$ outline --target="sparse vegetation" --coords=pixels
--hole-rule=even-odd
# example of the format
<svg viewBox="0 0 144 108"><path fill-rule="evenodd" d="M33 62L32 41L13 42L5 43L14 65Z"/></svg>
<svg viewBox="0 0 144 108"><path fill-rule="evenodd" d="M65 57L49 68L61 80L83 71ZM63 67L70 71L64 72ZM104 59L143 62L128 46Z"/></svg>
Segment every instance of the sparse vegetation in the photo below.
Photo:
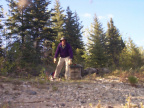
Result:
<svg viewBox="0 0 144 108"><path fill-rule="evenodd" d="M134 86L138 83L138 79L134 76L129 76L128 79L129 83L133 86Z"/></svg>
<svg viewBox="0 0 144 108"><path fill-rule="evenodd" d="M1 105L0 107L3 108L8 108L9 106L9 105L5 103L6 104Z"/></svg>
<svg viewBox="0 0 144 108"><path fill-rule="evenodd" d="M140 103L140 105L132 103L131 100L131 96L129 95L130 96L126 98L126 102L125 105L121 106L124 108L143 108L144 107L142 103Z"/></svg>
<svg viewBox="0 0 144 108"><path fill-rule="evenodd" d="M109 74L109 75L113 75L119 77L122 82L127 82L133 85L134 83L134 85L137 84L141 83L142 85L144 82L144 73L143 68L139 68L141 69L136 69L122 70L123 69L116 70Z"/></svg>
<svg viewBox="0 0 144 108"><path fill-rule="evenodd" d="M52 86L52 91L57 91L58 89L58 87L54 86Z"/></svg>

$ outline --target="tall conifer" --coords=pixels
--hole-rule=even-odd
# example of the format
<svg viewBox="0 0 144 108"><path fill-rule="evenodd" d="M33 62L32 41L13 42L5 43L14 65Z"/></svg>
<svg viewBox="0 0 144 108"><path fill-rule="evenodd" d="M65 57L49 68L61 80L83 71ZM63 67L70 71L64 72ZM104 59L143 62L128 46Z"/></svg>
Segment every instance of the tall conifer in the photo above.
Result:
<svg viewBox="0 0 144 108"><path fill-rule="evenodd" d="M140 52L139 48L135 45L133 41L129 38L129 40L125 42L126 44L126 45L122 52L120 56L120 67L122 67L124 69L128 69L132 68L133 69L140 68L143 64L144 63L143 60L142 56L143 56Z"/></svg>
<svg viewBox="0 0 144 108"><path fill-rule="evenodd" d="M107 40L106 45L107 43L107 48L108 58L109 62L108 60L110 66L113 66L111 65L118 67L119 65L119 57L121 52L125 46L124 41L123 43L122 37L121 37L118 29L114 26L114 23L111 17L110 22L110 24L108 21L108 29L106 34Z"/></svg>
<svg viewBox="0 0 144 108"><path fill-rule="evenodd" d="M81 24L81 22L80 22L78 17L76 13L75 14L71 11L69 7L67 7L66 14L64 29L65 29L65 35L69 41L70 45L71 44L73 51L74 55L76 52L75 52L77 48L79 49L83 49L82 33L82 31L81 31L83 27Z"/></svg>
<svg viewBox="0 0 144 108"><path fill-rule="evenodd" d="M3 27L2 23L1 18L3 18L3 9L1 4L0 6L0 58L3 54L2 47L2 32L1 32Z"/></svg>
<svg viewBox="0 0 144 108"><path fill-rule="evenodd" d="M89 39L88 47L89 55L87 56L90 56L89 65L89 66L97 68L99 67L103 67L106 66L107 56L106 57L105 44L105 32L104 34L102 26L98 19L96 15L95 15L94 19L94 23L92 25L91 31L89 31L89 36L88 41Z"/></svg>
<svg viewBox="0 0 144 108"><path fill-rule="evenodd" d="M38 64L41 57L41 52L44 44L41 43L50 42L54 41L54 36L56 35L53 28L52 29L52 24L51 17L53 16L52 11L52 9L49 10L49 5L52 3L48 0L32 0L30 3L29 9L28 7L26 10L28 12L27 15L26 24L28 29L25 31L28 33L27 36L27 42L32 45L32 48L34 48L34 53L33 51L34 55L31 57L36 57L33 59L37 60L35 59L39 60L37 62ZM27 45L28 47L26 48L29 48L29 45Z"/></svg>
<svg viewBox="0 0 144 108"><path fill-rule="evenodd" d="M63 13L64 11L60 5L60 4L59 0L55 0L54 10L53 14L55 15L51 17L53 18L52 19L53 23L51 24L53 24L52 27L57 33L57 37L56 35L55 40L53 43L53 52L55 52L57 46L60 41L60 38L64 36L64 26L63 28L64 24L64 19L65 15Z"/></svg>

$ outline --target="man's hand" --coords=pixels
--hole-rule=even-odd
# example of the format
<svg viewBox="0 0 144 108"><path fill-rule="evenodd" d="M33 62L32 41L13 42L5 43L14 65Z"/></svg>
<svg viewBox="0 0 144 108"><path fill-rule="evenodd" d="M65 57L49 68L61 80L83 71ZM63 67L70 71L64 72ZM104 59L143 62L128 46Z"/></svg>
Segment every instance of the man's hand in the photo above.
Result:
<svg viewBox="0 0 144 108"><path fill-rule="evenodd" d="M69 62L68 62L70 66L72 63L72 59L69 59Z"/></svg>
<svg viewBox="0 0 144 108"><path fill-rule="evenodd" d="M54 63L56 63L56 58L54 58Z"/></svg>

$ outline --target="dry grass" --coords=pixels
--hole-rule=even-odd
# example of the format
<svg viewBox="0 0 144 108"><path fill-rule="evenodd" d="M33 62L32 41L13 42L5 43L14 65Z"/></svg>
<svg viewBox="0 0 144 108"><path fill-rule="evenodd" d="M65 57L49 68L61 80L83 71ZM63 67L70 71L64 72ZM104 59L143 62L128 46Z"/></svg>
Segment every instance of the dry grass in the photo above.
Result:
<svg viewBox="0 0 144 108"><path fill-rule="evenodd" d="M128 78L131 76L132 76L138 79L138 83L144 83L144 73L143 69L135 70L130 69L128 70L117 70L113 71L110 75L112 75L116 76L120 78L120 81L125 82L129 82Z"/></svg>

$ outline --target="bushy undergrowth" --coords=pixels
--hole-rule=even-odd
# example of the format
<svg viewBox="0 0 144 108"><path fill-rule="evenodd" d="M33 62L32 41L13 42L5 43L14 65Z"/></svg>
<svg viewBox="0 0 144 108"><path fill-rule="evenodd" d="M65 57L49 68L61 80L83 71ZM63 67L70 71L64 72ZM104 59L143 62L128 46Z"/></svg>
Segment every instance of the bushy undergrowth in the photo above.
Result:
<svg viewBox="0 0 144 108"><path fill-rule="evenodd" d="M137 84L138 80L135 76L129 76L128 79L129 83L134 86L135 85Z"/></svg>
<svg viewBox="0 0 144 108"><path fill-rule="evenodd" d="M33 63L29 63L22 61L19 62L21 63L13 62L6 60L6 58L2 57L0 57L0 76L15 77L20 77L29 78L35 76L45 77L44 76L44 74L53 72L55 66L52 64L53 65L46 64L48 65L41 63L37 64Z"/></svg>
<svg viewBox="0 0 144 108"><path fill-rule="evenodd" d="M131 69L127 70L119 69L115 70L110 74L112 75L120 77L121 81L124 82L128 81L130 84L134 84L135 83L136 84L138 82L144 82L144 65L143 67L136 69Z"/></svg>
<svg viewBox="0 0 144 108"><path fill-rule="evenodd" d="M7 61L6 60L4 57L0 57L0 75L5 76L9 73L7 72L13 71L14 66L15 68L15 63L11 63Z"/></svg>

